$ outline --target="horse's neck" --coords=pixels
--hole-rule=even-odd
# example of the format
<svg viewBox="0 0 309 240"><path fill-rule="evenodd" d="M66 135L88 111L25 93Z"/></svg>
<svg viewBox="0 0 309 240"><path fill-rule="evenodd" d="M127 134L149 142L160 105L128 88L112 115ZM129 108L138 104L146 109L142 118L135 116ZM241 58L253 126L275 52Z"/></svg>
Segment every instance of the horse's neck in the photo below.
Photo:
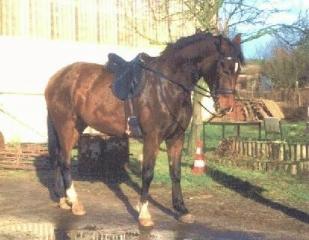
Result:
<svg viewBox="0 0 309 240"><path fill-rule="evenodd" d="M194 77L194 72L192 66L186 65L187 64L182 64L177 66L171 62L167 61L163 61L165 62L157 62L156 67L160 73L162 73L164 77L171 82L173 82L182 86L188 90L191 91L196 83L198 79Z"/></svg>

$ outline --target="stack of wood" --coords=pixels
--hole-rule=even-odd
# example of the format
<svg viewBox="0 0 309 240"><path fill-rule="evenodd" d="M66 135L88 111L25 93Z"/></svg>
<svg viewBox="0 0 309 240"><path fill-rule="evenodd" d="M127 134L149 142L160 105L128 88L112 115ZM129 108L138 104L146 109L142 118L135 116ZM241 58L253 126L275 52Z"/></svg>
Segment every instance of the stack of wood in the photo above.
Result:
<svg viewBox="0 0 309 240"><path fill-rule="evenodd" d="M280 119L284 119L284 115L277 103L271 100L263 99L257 99L254 98L250 99L237 99L233 111L227 114L220 119L215 118L215 121L257 121L262 120L268 117L275 117Z"/></svg>
<svg viewBox="0 0 309 240"><path fill-rule="evenodd" d="M250 120L263 120L264 118L271 117L275 117L280 119L284 119L284 115L277 103L271 100L261 99L246 99L240 101L243 102L244 108L244 116L247 121Z"/></svg>

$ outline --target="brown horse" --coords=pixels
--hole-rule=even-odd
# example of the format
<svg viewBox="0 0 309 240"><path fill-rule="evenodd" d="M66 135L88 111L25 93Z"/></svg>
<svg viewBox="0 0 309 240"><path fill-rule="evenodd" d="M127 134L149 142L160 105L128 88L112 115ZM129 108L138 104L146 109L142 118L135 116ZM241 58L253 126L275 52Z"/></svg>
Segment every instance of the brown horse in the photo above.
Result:
<svg viewBox="0 0 309 240"><path fill-rule="evenodd" d="M143 149L142 176L142 185L139 209L139 223L143 226L152 226L153 222L148 209L148 192L154 173L155 160L161 143L166 142L172 186L172 204L182 222L192 222L193 218L189 213L184 203L180 184L181 176L181 156L184 140L184 133L190 121L192 114L191 93L197 81L202 77L207 81L211 91L221 109L227 110L233 108L236 78L239 72L238 66L243 60L240 44L240 35L236 36L232 41L222 36L214 36L208 33L198 33L191 36L181 38L173 44L169 44L159 57L148 57L144 58L141 80L144 84L142 90L132 99L137 117L142 131ZM84 129L88 126L108 135L121 136L125 135L126 125L125 103L114 95L111 87L115 76L103 65L79 62L65 67L56 73L50 80L45 91L45 95L48 111L48 125L49 151L55 170L55 191L59 199L60 207L72 209L73 214L80 215L86 214L84 208L79 200L72 181L70 152Z"/></svg>

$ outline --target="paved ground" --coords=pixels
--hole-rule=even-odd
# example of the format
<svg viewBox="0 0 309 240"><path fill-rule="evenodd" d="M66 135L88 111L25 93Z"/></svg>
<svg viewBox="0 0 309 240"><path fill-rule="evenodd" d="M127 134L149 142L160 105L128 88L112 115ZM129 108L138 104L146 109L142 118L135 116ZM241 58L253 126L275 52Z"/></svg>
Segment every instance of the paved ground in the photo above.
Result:
<svg viewBox="0 0 309 240"><path fill-rule="evenodd" d="M202 191L198 193L184 192L186 204L196 218L196 224L188 225L180 223L176 220L170 204L170 189L160 186L151 186L151 194L150 209L156 224L154 228L150 230L139 229L136 223L137 214L133 208L138 201L138 185L131 180L125 183L108 185L99 180L93 181L79 179L76 183L76 189L87 210L87 214L81 217L73 216L70 212L59 209L54 201L49 189L51 185L49 172L9 172L2 170L0 174L0 240L54 239L58 240L67 239L157 239L165 239L250 240L309 240L309 222L308 205L301 210L257 196L253 198L243 193L231 190L229 194L222 194L215 192ZM44 234L50 237L43 238ZM32 229L32 233L27 230Z"/></svg>

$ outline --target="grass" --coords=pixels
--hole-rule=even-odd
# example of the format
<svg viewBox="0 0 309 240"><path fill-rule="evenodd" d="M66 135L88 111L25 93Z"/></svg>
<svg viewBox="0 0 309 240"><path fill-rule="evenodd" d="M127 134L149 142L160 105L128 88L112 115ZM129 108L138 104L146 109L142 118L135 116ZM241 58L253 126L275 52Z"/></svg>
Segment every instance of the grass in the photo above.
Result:
<svg viewBox="0 0 309 240"><path fill-rule="evenodd" d="M275 172L271 173L224 166L214 163L216 156L208 150L206 156L207 164L207 173L201 176L196 176L191 173L191 169L194 159L190 156L184 154L182 160L182 186L185 191L212 191L221 194L230 194L238 193L242 195L255 197L288 203L290 205L303 206L309 210L309 181L308 176L306 179L296 178L285 173ZM155 173L153 184L165 187L170 188L171 182L169 175L168 163L165 144L162 144L161 149L156 160ZM134 140L130 142L130 151L131 155L129 164L130 170L129 174L133 181L140 183L140 164L139 160L143 145ZM288 141L308 141L304 134L305 122L299 122L297 123L284 123L284 134ZM220 140L221 136L221 126L212 126L207 129L207 143L208 149L214 149ZM259 133L255 127L241 127L241 137L255 139ZM233 127L226 127L226 136L235 134ZM10 173L15 177L19 175L18 171ZM5 175L10 175L7 171Z"/></svg>
<svg viewBox="0 0 309 240"><path fill-rule="evenodd" d="M278 200L293 204L294 203L298 205L307 204L309 203L309 181L302 179L298 179L284 173L270 173L238 168L229 167L216 164L212 161L216 156L210 153L206 155L208 162L208 169L206 174L201 176L196 176L191 173L191 167L193 163L192 157L184 155L182 163L182 186L185 191L214 191L219 192L222 194L228 194L232 192L237 192L241 194L252 194L267 199ZM171 183L168 166L167 153L161 150L158 155L155 168L155 175L153 181L154 184L170 187ZM142 151L142 145L134 141L130 142L130 151L132 155L130 159L130 165L134 165L139 170L135 172L135 176L131 171L131 173L137 181L140 181L140 164L138 161L138 156ZM163 144L161 149L166 147Z"/></svg>

